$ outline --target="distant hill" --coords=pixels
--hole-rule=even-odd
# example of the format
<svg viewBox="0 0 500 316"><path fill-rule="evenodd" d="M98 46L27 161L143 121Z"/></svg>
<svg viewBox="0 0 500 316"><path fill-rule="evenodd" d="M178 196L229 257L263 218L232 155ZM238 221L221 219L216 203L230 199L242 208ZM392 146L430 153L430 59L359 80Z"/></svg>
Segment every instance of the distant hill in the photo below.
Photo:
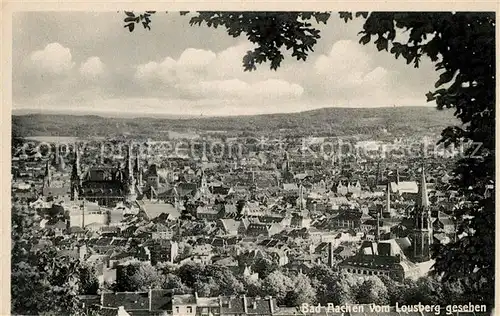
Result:
<svg viewBox="0 0 500 316"><path fill-rule="evenodd" d="M440 133L446 126L459 124L458 120L454 118L451 110L440 111L431 107L393 107L391 108L326 108L296 113L272 114L245 116L178 118L113 118L94 115L70 115L44 114L12 115L12 122L13 135L24 136L75 136L79 137L98 136L113 136L127 134L151 137L164 137L168 131L226 132L230 135L237 135L246 134L291 136L296 135L334 136L363 135L374 135L386 132L395 135L410 135L416 133Z"/></svg>

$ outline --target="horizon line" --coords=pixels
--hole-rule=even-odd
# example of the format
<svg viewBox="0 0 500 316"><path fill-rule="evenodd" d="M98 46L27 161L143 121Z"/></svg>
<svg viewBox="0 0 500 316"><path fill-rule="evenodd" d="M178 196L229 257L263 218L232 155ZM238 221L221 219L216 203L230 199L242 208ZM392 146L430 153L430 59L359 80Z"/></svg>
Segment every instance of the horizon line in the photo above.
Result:
<svg viewBox="0 0 500 316"><path fill-rule="evenodd" d="M247 114L230 114L226 115L216 114L213 115L200 113L201 114L186 114L164 113L155 113L125 112L118 113L116 112L75 110L63 110L49 109L45 110L29 108L23 109L11 109L11 115L14 116L41 115L58 115L81 116L96 116L106 118L150 118L157 119L166 118L179 119L214 118L237 117L266 116L266 115L297 114L330 109L349 109L356 110L377 109L400 108L435 108L437 109L435 105L395 105L391 106L339 106L323 107L307 110L296 111Z"/></svg>

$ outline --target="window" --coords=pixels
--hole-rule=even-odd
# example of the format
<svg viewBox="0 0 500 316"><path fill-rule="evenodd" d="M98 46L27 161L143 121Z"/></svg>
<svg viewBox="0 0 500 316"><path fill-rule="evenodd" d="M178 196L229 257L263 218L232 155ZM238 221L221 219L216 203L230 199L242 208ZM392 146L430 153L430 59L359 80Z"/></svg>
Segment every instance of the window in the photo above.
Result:
<svg viewBox="0 0 500 316"><path fill-rule="evenodd" d="M192 307L191 306L187 306L187 311L190 315L192 312Z"/></svg>
<svg viewBox="0 0 500 316"><path fill-rule="evenodd" d="M177 305L175 308L177 315L179 312L179 308Z"/></svg>

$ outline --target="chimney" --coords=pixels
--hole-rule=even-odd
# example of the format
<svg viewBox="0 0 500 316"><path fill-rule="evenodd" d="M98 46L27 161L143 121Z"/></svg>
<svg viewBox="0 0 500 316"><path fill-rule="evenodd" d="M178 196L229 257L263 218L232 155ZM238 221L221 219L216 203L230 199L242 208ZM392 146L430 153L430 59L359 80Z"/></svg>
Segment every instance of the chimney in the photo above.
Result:
<svg viewBox="0 0 500 316"><path fill-rule="evenodd" d="M149 307L149 311L151 311L152 305L152 289L150 286L148 290Z"/></svg>
<svg viewBox="0 0 500 316"><path fill-rule="evenodd" d="M333 244L334 243L330 242L328 244L328 265L329 267L333 267L334 258L333 251Z"/></svg>
<svg viewBox="0 0 500 316"><path fill-rule="evenodd" d="M244 313L247 314L248 312L248 308L246 295L244 293L242 298L243 300Z"/></svg>
<svg viewBox="0 0 500 316"><path fill-rule="evenodd" d="M273 314L274 314L275 310L274 312L274 308L273 297L271 296L269 296L269 303L270 313Z"/></svg>
<svg viewBox="0 0 500 316"><path fill-rule="evenodd" d="M389 215L390 214L391 200L390 193L391 189L390 184L388 181L386 192L386 211Z"/></svg>
<svg viewBox="0 0 500 316"><path fill-rule="evenodd" d="M85 201L84 199L81 206L82 214L81 212L82 219L81 226L82 224L82 229L85 229Z"/></svg>
<svg viewBox="0 0 500 316"><path fill-rule="evenodd" d="M376 231L376 238L375 236L377 243L380 239L380 216L378 213L377 217L376 226L377 224Z"/></svg>
<svg viewBox="0 0 500 316"><path fill-rule="evenodd" d="M252 304L252 307L254 310L257 309L257 302L255 299Z"/></svg>
<svg viewBox="0 0 500 316"><path fill-rule="evenodd" d="M194 292L195 300L196 305L198 302L198 297L199 299L197 291Z"/></svg>

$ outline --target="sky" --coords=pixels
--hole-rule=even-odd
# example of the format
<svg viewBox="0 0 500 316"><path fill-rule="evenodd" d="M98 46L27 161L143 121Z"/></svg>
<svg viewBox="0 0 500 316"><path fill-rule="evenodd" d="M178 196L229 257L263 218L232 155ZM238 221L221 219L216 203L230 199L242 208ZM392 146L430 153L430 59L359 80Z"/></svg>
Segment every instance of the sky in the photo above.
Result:
<svg viewBox="0 0 500 316"><path fill-rule="evenodd" d="M321 38L305 63L285 54L285 60L277 71L270 70L268 64L259 64L254 72L243 72L242 61L243 55L254 47L245 37L235 38L227 35L224 30L189 25L189 18L175 13L158 13L154 16L150 32L139 27L132 33L123 27L124 12L16 12L13 16L13 110L86 114L111 113L115 115L202 115L206 116L243 115L305 111L319 108L334 107L434 106L426 101L425 94L432 90L438 75L430 62L424 59L420 68L416 69L384 51L379 52L372 43L364 46L358 43L362 19L346 23L333 14L326 26L322 24L317 26L321 31Z"/></svg>

